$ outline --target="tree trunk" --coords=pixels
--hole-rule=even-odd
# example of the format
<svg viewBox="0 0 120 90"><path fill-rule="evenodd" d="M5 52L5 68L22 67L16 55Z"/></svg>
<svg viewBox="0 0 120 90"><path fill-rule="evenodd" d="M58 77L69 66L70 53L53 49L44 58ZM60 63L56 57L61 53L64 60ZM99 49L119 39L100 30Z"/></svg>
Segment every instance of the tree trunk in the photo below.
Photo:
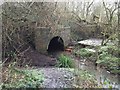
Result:
<svg viewBox="0 0 120 90"><path fill-rule="evenodd" d="M118 44L118 49L120 49L120 0L118 3L118 41L119 39ZM120 68L120 60L118 63L118 68ZM118 50L118 57L120 57L120 52ZM120 78L119 74L118 77L119 78ZM118 80L119 81L120 81L120 79ZM119 83L120 83L120 82L119 82Z"/></svg>
<svg viewBox="0 0 120 90"><path fill-rule="evenodd" d="M120 2L119 0L118 7L118 37L119 41L118 44L118 48L120 48Z"/></svg>

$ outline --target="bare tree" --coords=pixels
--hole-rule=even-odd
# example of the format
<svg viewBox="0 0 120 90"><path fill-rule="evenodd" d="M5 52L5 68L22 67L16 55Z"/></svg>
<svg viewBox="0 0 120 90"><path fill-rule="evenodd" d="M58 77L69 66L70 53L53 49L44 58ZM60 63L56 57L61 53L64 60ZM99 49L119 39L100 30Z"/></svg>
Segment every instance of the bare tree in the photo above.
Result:
<svg viewBox="0 0 120 90"><path fill-rule="evenodd" d="M104 1L103 0L103 5L105 9L106 13L106 17L107 17L108 24L112 25L112 23L114 12L119 8L117 7L114 8L113 6L110 8L107 7Z"/></svg>
<svg viewBox="0 0 120 90"><path fill-rule="evenodd" d="M118 44L118 48L120 48L120 0L118 3L118 40L119 40Z"/></svg>
<svg viewBox="0 0 120 90"><path fill-rule="evenodd" d="M106 14L105 14L107 19L107 23L103 25L106 27L106 29L104 29L104 31L103 31L103 41L102 41L102 45L105 45L109 40L115 40L117 36L115 31L117 28L114 26L115 25L114 23L116 22L113 23L113 18L115 16L115 12L118 9L118 6L116 6L116 3L113 6L111 5L111 7L107 7L107 5L105 4L105 2L103 1L103 5L105 9ZM113 25L114 24L114 25Z"/></svg>
<svg viewBox="0 0 120 90"><path fill-rule="evenodd" d="M87 6L86 13L86 20L87 20L90 10L90 9L94 2L94 0L90 3L91 2L87 2Z"/></svg>

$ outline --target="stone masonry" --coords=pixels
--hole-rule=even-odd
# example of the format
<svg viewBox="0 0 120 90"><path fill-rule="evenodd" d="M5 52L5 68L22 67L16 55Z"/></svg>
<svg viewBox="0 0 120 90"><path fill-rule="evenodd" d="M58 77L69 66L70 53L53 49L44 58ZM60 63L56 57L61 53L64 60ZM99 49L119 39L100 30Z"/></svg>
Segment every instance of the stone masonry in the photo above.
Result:
<svg viewBox="0 0 120 90"><path fill-rule="evenodd" d="M61 28L63 27L57 29L54 31L53 31L48 27L38 27L35 31L35 42L36 50L40 52L41 53L47 53L48 46L50 42L50 40L53 40L51 39L57 36L61 37L62 38L64 42L64 46L67 46L70 42L70 28L69 27L65 27Z"/></svg>

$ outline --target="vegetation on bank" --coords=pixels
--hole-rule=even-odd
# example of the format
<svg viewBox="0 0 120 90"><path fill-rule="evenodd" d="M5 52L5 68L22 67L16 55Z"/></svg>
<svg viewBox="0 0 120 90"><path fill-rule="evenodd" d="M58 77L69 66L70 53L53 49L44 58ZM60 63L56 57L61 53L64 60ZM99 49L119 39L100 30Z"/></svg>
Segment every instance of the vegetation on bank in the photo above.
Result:
<svg viewBox="0 0 120 90"><path fill-rule="evenodd" d="M76 74L75 81L75 82L73 86L76 88L98 88L99 87L98 84L97 80L96 80L94 75L89 72L85 70L77 69L74 73Z"/></svg>
<svg viewBox="0 0 120 90"><path fill-rule="evenodd" d="M7 67L3 67L4 70L2 70L2 79L3 83L2 81L1 86L2 89L9 88L40 88L42 83L44 79L42 74L39 70L39 72L33 69L34 70L30 70L26 67L24 70L16 68L15 65L17 63L12 63Z"/></svg>
<svg viewBox="0 0 120 90"><path fill-rule="evenodd" d="M99 46L98 48L98 52L94 52L96 51L94 49L96 48L90 49L88 47L86 48L82 48L78 50L74 50L73 54L74 53L77 57L88 59L92 61L94 61L98 64L105 67L106 69L113 73L120 73L119 66L120 66L119 62L120 60L119 56L120 52L120 50L117 46L111 45L108 45L104 46Z"/></svg>
<svg viewBox="0 0 120 90"><path fill-rule="evenodd" d="M119 64L120 60L119 56L120 52L120 49L116 46L109 45L105 46L101 46L99 52L98 51L99 55L98 53L99 57L98 55L99 59L95 62L106 67L107 69L108 70L109 70L113 73L120 73L120 68L119 70L120 62Z"/></svg>
<svg viewBox="0 0 120 90"><path fill-rule="evenodd" d="M73 54L78 57L83 58L90 58L94 53L94 51L93 51L88 48L82 48L80 49L81 48L78 49L73 51Z"/></svg>
<svg viewBox="0 0 120 90"><path fill-rule="evenodd" d="M66 55L62 54L61 54L58 59L58 62L56 66L58 67L69 68L75 68L75 63L73 59Z"/></svg>

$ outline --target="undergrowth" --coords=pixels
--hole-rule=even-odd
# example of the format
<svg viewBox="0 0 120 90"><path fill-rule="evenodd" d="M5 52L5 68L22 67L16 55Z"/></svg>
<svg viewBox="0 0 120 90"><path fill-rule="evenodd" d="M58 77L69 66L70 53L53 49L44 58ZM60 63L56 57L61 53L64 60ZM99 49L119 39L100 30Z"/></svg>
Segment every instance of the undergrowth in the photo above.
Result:
<svg viewBox="0 0 120 90"><path fill-rule="evenodd" d="M75 75L76 73L74 84L73 86L76 88L98 88L97 80L96 80L94 75L93 75L89 72L85 70L77 69L79 70L75 70Z"/></svg>
<svg viewBox="0 0 120 90"><path fill-rule="evenodd" d="M82 49L74 50L73 53L77 56L83 58L87 58L92 56L94 53L93 51L88 48L80 48Z"/></svg>
<svg viewBox="0 0 120 90"><path fill-rule="evenodd" d="M120 63L120 58L119 57L120 53L120 49L116 46L112 45L108 45L106 46L102 46L98 47L98 52L95 51L94 53L94 48L92 52L92 49L87 48L83 48L76 50L75 49L73 53L78 57L88 59L94 61L98 64L105 67L106 69L113 73L120 73L120 67L119 69L120 64L119 61Z"/></svg>
<svg viewBox="0 0 120 90"><path fill-rule="evenodd" d="M13 64L9 64L9 66L5 68L3 67L2 73L2 77L3 81L1 85L1 86L3 89L8 88L37 88L41 87L41 85L43 81L44 78L43 77L42 73L35 70L28 70L26 67L24 70L20 69L14 67L16 63L11 63Z"/></svg>
<svg viewBox="0 0 120 90"><path fill-rule="evenodd" d="M58 62L56 66L59 67L70 68L74 68L75 66L75 62L68 56L61 54L58 59Z"/></svg>
<svg viewBox="0 0 120 90"><path fill-rule="evenodd" d="M120 66L119 62L120 60L119 56L120 50L117 46L113 46L109 45L110 46L101 46L99 50L99 59L95 62L102 65L103 65L109 70L114 73L120 73L120 71L119 66Z"/></svg>

